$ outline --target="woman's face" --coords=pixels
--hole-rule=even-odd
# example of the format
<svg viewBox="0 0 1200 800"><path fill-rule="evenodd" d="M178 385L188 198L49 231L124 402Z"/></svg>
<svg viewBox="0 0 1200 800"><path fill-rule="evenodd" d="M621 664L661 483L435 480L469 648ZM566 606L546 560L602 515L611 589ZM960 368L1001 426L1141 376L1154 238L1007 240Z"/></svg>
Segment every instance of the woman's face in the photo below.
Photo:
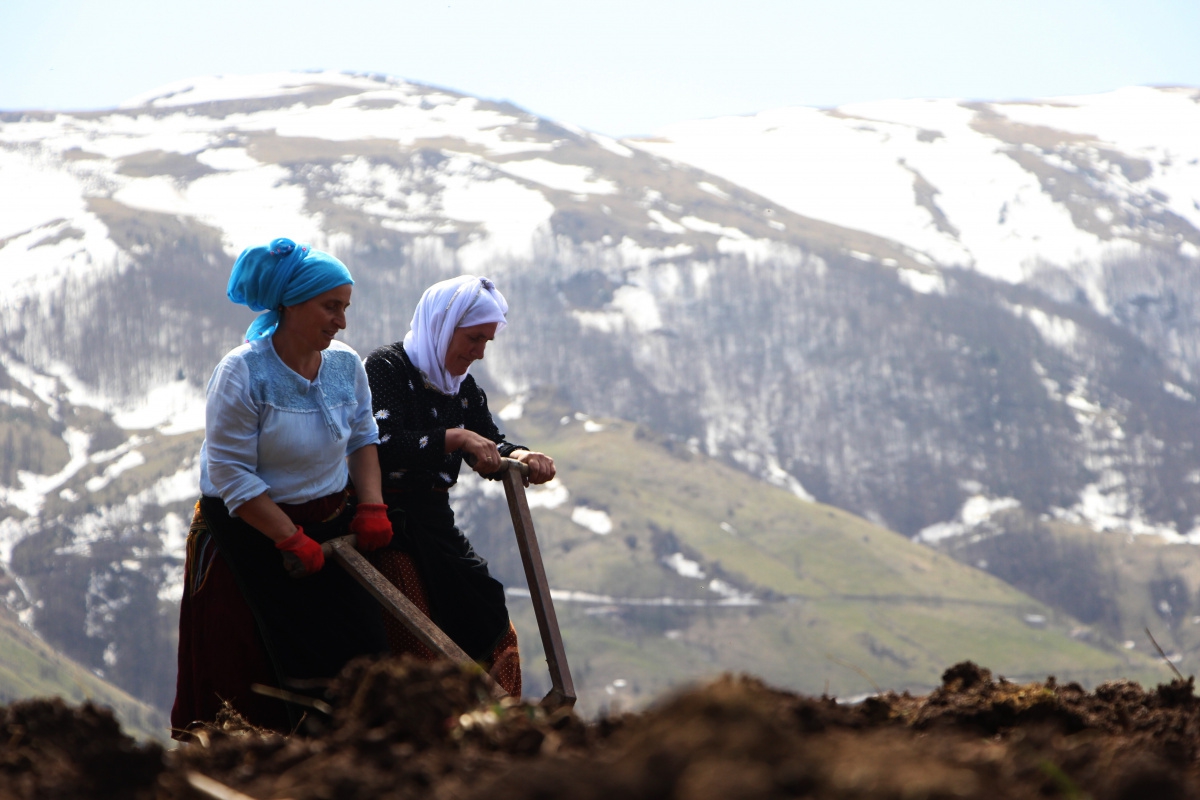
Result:
<svg viewBox="0 0 1200 800"><path fill-rule="evenodd" d="M486 323L473 326L456 328L448 346L444 365L447 372L456 377L463 375L474 361L483 359L486 345L494 338L498 323Z"/></svg>
<svg viewBox="0 0 1200 800"><path fill-rule="evenodd" d="M352 289L351 284L345 284L329 290L300 304L286 307L280 325L280 330L288 336L293 337L313 350L320 351L326 349L340 331L346 328L346 318L345 313L350 304Z"/></svg>

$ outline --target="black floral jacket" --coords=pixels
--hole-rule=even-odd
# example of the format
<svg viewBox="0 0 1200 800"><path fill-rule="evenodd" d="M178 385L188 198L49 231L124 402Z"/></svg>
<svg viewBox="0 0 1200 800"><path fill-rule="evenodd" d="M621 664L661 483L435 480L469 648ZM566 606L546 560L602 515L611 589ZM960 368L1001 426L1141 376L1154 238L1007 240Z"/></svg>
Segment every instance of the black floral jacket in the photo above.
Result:
<svg viewBox="0 0 1200 800"><path fill-rule="evenodd" d="M515 450L527 448L506 441L496 425L488 409L486 395L469 374L462 383L456 396L445 395L428 385L419 369L412 363L400 342L378 348L367 357L365 365L372 394L374 413L380 432L378 449L384 489L412 490L446 489L456 484L462 462L461 450L445 454L445 438L447 429L456 427L470 430L496 442L502 456L508 456Z"/></svg>

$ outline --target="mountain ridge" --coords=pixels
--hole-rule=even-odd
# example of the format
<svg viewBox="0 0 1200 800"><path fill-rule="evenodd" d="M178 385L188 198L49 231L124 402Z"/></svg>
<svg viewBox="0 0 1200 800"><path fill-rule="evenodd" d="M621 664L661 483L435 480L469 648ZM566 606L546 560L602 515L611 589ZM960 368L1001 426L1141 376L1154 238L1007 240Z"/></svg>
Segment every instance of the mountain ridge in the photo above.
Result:
<svg viewBox="0 0 1200 800"><path fill-rule="evenodd" d="M504 105L384 77L316 73L195 80L106 111L0 115L0 374L0 560L20 589L8 601L39 631L51 630L68 652L161 706L170 688L161 662L152 670L126 632L126 619L152 620L154 648L169 650L184 535L194 496L202 391L215 361L238 342L251 314L220 297L230 263L242 247L284 234L330 250L348 262L358 282L346 341L361 352L402 337L416 298L434 280L465 271L487 271L514 306L510 324L477 373L513 401L555 389L569 412L626 421L802 497L839 507L906 536L946 543L1017 508L1038 518L1192 542L1200 535L1200 433L1192 423L1199 389L1189 365L1200 351L1192 280L1197 259L1184 248L1139 244L1124 255L1074 263L1052 246L1035 265L1004 262L993 274L940 262L912 243L923 236L944 244L991 220L980 241L995 241L1018 222L1036 233L1041 208L1070 242L1096 236L1075 226L1072 209L1102 209L1148 242L1177 242L1162 216L1169 202L1150 196L1142 213L1129 193L1161 173L1161 163L1115 146L1093 153L1065 131L984 120L1003 139L978 130L979 109L934 103L957 127L877 121L846 136L878 145L886 172L879 202L903 195L916 229L894 241L872 231L867 206L857 228L801 214L724 176L656 154L646 142L619 142ZM919 155L967 136L968 150L1020 179L983 193L974 215L963 219L942 174L915 156L898 166L883 134ZM868 123L848 110L816 117L827 132ZM1084 182L1056 195L1061 172ZM917 113L902 103L889 106L892 119ZM66 599L50 608L37 602L56 590ZM1025 253L1034 241L1026 236L1008 250ZM54 573L80 578L68 591Z"/></svg>

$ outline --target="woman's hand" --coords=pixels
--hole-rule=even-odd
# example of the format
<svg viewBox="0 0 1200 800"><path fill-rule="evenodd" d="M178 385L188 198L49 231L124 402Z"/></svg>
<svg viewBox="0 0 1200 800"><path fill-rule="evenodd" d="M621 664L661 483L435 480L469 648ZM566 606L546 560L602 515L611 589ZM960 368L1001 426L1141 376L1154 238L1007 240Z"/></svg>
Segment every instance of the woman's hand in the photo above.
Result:
<svg viewBox="0 0 1200 800"><path fill-rule="evenodd" d="M356 508L356 513L349 526L349 530L356 535L357 549L365 551L372 551L385 546L389 543L393 535L393 527L387 515L387 505L381 504L359 503Z"/></svg>
<svg viewBox="0 0 1200 800"><path fill-rule="evenodd" d="M528 466L529 472L527 484L545 484L555 477L556 471L553 459L544 453L523 450L513 451L510 457Z"/></svg>
<svg viewBox="0 0 1200 800"><path fill-rule="evenodd" d="M472 431L462 428L451 428L446 431L446 452L450 453L460 449L464 454L464 459L473 470L481 475L488 475L494 473L500 466L500 455L496 443L489 439Z"/></svg>
<svg viewBox="0 0 1200 800"><path fill-rule="evenodd" d="M320 545L304 533L302 527L296 526L294 534L284 540L276 542L275 547L282 551L285 568L292 577L301 577L313 574L321 570L324 564L324 556Z"/></svg>
<svg viewBox="0 0 1200 800"><path fill-rule="evenodd" d="M236 510L236 515L269 538L282 553L285 570L294 577L312 574L323 568L324 557L319 544L305 534L300 526L294 524L277 504L265 492L238 506Z"/></svg>

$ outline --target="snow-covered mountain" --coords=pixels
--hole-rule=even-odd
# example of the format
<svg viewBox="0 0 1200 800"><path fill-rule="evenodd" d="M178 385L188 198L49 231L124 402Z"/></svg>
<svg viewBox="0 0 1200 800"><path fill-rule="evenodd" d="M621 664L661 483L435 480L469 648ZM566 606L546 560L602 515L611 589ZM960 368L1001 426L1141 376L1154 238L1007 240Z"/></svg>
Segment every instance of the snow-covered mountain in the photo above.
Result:
<svg viewBox="0 0 1200 800"><path fill-rule="evenodd" d="M878 235L901 244L923 263L971 269L1000 281L1033 286L1064 302L1081 300L1102 315L1130 326L1186 377L1194 378L1200 369L1195 264L1200 254L1200 91L1190 88L1132 87L1100 95L999 103L915 100L855 104L832 109L784 108L746 117L727 117L675 124L631 145L717 174L801 215Z"/></svg>
<svg viewBox="0 0 1200 800"><path fill-rule="evenodd" d="M292 73L189 80L99 112L13 111L0 116L0 560L10 577L7 599L50 640L161 705L171 666L153 676L138 653L170 639L186 523L195 494L203 385L220 355L238 343L251 314L222 297L229 266L242 247L285 235L336 252L358 281L346 340L362 352L403 336L420 290L435 280L466 271L494 276L512 303L511 324L485 361L488 384L512 399L550 388L578 412L630 419L793 492L846 508L903 533L936 540L1012 507L1091 525L1200 541L1199 315L1200 179L1196 91L1135 89L1093 98L1015 105L912 101L679 124L653 140L619 142L501 104L380 76Z"/></svg>

